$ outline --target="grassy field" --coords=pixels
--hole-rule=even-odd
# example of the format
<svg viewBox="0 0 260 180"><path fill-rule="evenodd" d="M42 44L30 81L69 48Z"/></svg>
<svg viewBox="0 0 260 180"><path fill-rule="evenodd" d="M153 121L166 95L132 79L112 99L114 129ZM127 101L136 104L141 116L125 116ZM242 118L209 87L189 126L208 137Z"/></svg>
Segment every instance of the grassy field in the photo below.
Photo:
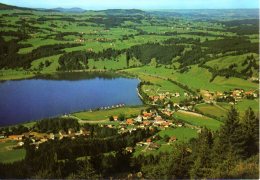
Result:
<svg viewBox="0 0 260 180"><path fill-rule="evenodd" d="M141 146L136 146L134 156L137 156L141 154L145 155L154 154L158 154L161 152L172 152L170 151L174 150L174 146L176 143L183 142L188 142L190 139L198 137L198 134L196 130L194 129L183 127L179 127L181 128L168 128L164 130L159 131L158 134L161 138L162 138L166 135L170 137L175 136L177 139L177 141L172 144L168 144L168 142L166 142L162 139L157 141L154 142L160 145L160 148L157 150L148 151L144 151L144 150L146 146L140 147Z"/></svg>
<svg viewBox="0 0 260 180"><path fill-rule="evenodd" d="M242 99L244 100L236 103L238 104L235 104L235 108L239 111L241 118L244 114L245 110L246 110L250 107L251 107L253 111L257 114L259 114L259 100L254 100ZM216 103L220 106L228 110L231 108L231 105L227 103Z"/></svg>
<svg viewBox="0 0 260 180"><path fill-rule="evenodd" d="M6 69L8 70L0 70L0 81L2 80L6 80L21 79L29 78L34 76L36 75L32 72L27 71L20 69L15 70L11 69Z"/></svg>
<svg viewBox="0 0 260 180"><path fill-rule="evenodd" d="M128 117L132 115L138 116L136 115L140 114L141 110L146 108L143 106L140 106L136 107L128 107L118 108L107 110L102 110L90 112L89 111L85 112L80 112L72 114L80 119L88 121L89 120L93 121L96 120L108 120L109 116L117 116L120 114L124 114Z"/></svg>
<svg viewBox="0 0 260 180"><path fill-rule="evenodd" d="M205 127L212 130L217 130L220 126L222 124L221 122L211 118L204 116L200 116L189 114L182 112L177 112L173 114L176 119L182 120L186 122L196 126Z"/></svg>
<svg viewBox="0 0 260 180"><path fill-rule="evenodd" d="M162 138L166 135L170 137L174 136L178 139L177 142L179 141L183 142L187 142L188 141L192 138L194 138L198 136L197 131L194 129L184 127L180 127L178 128L168 128L165 130L163 130L158 133Z"/></svg>
<svg viewBox="0 0 260 180"><path fill-rule="evenodd" d="M3 163L10 163L16 161L18 161L24 159L25 155L25 149L17 149L13 150L12 147L16 146L17 143L12 141L7 141L9 142L0 142L0 162Z"/></svg>
<svg viewBox="0 0 260 180"><path fill-rule="evenodd" d="M198 111L204 113L202 114L214 116L218 118L223 119L226 117L227 110L226 109L221 107L222 106L207 104L199 104L194 107L198 110Z"/></svg>
<svg viewBox="0 0 260 180"><path fill-rule="evenodd" d="M211 66L209 67L221 69L227 68L232 64L237 64L237 67L235 69L240 72L242 70L246 68L247 67L242 65L247 56L251 56L252 55L257 59L259 59L259 55L254 53L247 53L247 54L232 56L226 56L213 60L207 62L206 65ZM253 70L255 76L257 76L257 74L256 70Z"/></svg>
<svg viewBox="0 0 260 180"><path fill-rule="evenodd" d="M187 72L183 73L180 73L172 69L165 68L164 66L158 67L156 68L151 66L147 66L129 69L125 70L125 71L133 73L139 76L141 76L145 74L148 75L157 76L165 78L169 78L179 82L186 85L192 89L195 90L199 89L203 89L213 91L227 91L231 89L240 88L242 88L246 90L257 89L258 85L247 80L245 80L238 78L230 77L232 78L219 77L219 76L212 82L210 82L211 76L211 74L207 69L201 68L196 65L190 67L192 68Z"/></svg>
<svg viewBox="0 0 260 180"><path fill-rule="evenodd" d="M250 107L256 112L257 115L259 112L259 100L250 100L244 99L244 100L237 103L237 105L235 105L235 106L241 114L244 114L244 112L242 112Z"/></svg>
<svg viewBox="0 0 260 180"><path fill-rule="evenodd" d="M26 54L32 51L32 50L44 45L60 44L64 44L70 42L68 41L59 41L54 39L50 39L34 38L30 38L32 39L28 39L25 41L20 42L23 44L31 44L32 46L33 47L21 48L18 53L22 54Z"/></svg>
<svg viewBox="0 0 260 180"><path fill-rule="evenodd" d="M106 59L104 60L95 61L92 59L91 58L88 62L88 65L90 69L105 69L103 68L110 70L110 69L112 70L123 69L127 67L126 60L126 56L124 55L120 55L120 56L113 60Z"/></svg>
<svg viewBox="0 0 260 180"><path fill-rule="evenodd" d="M235 107L239 112L241 116L245 114L244 113L250 106L257 115L259 112L259 100L254 99L256 100L243 99L243 101L236 102L238 103L234 105L236 106ZM231 105L227 103L222 103L223 102L219 103L216 103L223 108L227 109L228 111L231 107Z"/></svg>
<svg viewBox="0 0 260 180"><path fill-rule="evenodd" d="M60 55L56 55L42 58L36 60L31 63L31 69L38 69L41 62L42 63L44 64L47 61L51 62L50 66L43 68L43 70L40 70L42 74L43 73L52 73L57 71L57 69L59 66L58 60L61 55L60 53Z"/></svg>
<svg viewBox="0 0 260 180"><path fill-rule="evenodd" d="M154 85L143 85L142 88L144 92L150 96L151 95L158 95L158 93L167 93L165 92L176 93L176 92L180 93L181 96L179 97L173 97L170 99L174 102L178 102L184 99L184 92L186 92L185 90L176 85L171 82L160 78L147 75L141 74L140 73L139 78L143 81L148 81L152 83Z"/></svg>

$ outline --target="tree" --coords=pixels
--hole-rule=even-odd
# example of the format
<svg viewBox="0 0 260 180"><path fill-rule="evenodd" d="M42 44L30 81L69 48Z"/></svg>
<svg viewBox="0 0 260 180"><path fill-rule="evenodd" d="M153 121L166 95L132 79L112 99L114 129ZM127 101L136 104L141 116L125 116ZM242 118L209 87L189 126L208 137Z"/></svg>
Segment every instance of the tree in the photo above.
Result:
<svg viewBox="0 0 260 180"><path fill-rule="evenodd" d="M226 120L224 124L221 129L220 134L221 141L222 145L222 148L226 148L226 149L230 148L231 151L239 158L243 157L245 154L246 148L245 150L245 145L246 141L245 138L245 134L243 134L243 131L242 126L239 121L239 115L237 110L232 106L229 112L228 112Z"/></svg>
<svg viewBox="0 0 260 180"><path fill-rule="evenodd" d="M168 142L170 138L168 135L164 135L163 140L166 142Z"/></svg>
<svg viewBox="0 0 260 180"><path fill-rule="evenodd" d="M149 64L150 66L157 67L157 62L156 58L152 58Z"/></svg>
<svg viewBox="0 0 260 180"><path fill-rule="evenodd" d="M51 66L49 65L52 63L48 60L46 61L45 62L45 67Z"/></svg>
<svg viewBox="0 0 260 180"><path fill-rule="evenodd" d="M44 64L45 63L41 62L38 67L39 70L42 70L44 66Z"/></svg>
<svg viewBox="0 0 260 180"><path fill-rule="evenodd" d="M129 66L129 62L131 57L129 51L127 51L126 54L126 62L128 68Z"/></svg>
<svg viewBox="0 0 260 180"><path fill-rule="evenodd" d="M187 144L179 144L178 146L177 144L177 149L175 153L172 155L171 160L171 165L169 171L170 179L178 179L182 178L185 179L189 178L189 174L188 172L190 168L191 164L191 152Z"/></svg>
<svg viewBox="0 0 260 180"><path fill-rule="evenodd" d="M114 121L114 120L113 116L109 116L109 121Z"/></svg>
<svg viewBox="0 0 260 180"><path fill-rule="evenodd" d="M69 177L69 179L96 179L100 178L100 175L98 175L92 165L88 159L85 159L80 165L79 169L75 174L71 174Z"/></svg>
<svg viewBox="0 0 260 180"><path fill-rule="evenodd" d="M243 119L243 134L245 135L246 139L246 157L249 157L258 153L259 151L259 120L255 115L251 107L249 107L246 111L244 116Z"/></svg>
<svg viewBox="0 0 260 180"><path fill-rule="evenodd" d="M120 121L124 121L125 119L125 114L121 114L123 113L119 114L118 119Z"/></svg>
<svg viewBox="0 0 260 180"><path fill-rule="evenodd" d="M199 178L207 178L211 174L212 160L211 161L212 157L211 158L212 151L211 151L213 143L213 139L211 131L210 131L206 128L204 128L200 134L198 140L194 142L195 147L193 149L193 155L195 159L195 160L190 172L191 177L196 179Z"/></svg>

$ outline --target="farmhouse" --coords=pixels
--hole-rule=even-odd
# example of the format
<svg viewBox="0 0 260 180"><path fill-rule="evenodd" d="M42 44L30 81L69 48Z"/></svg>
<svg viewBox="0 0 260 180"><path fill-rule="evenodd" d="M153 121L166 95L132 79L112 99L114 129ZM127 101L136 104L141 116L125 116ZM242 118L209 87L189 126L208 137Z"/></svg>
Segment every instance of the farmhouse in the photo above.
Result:
<svg viewBox="0 0 260 180"><path fill-rule="evenodd" d="M134 123L133 119L131 118L130 118L126 120L126 124L129 125L133 125Z"/></svg>
<svg viewBox="0 0 260 180"><path fill-rule="evenodd" d="M61 139L66 136L67 136L65 131L64 130L60 130L59 133L59 139Z"/></svg>
<svg viewBox="0 0 260 180"><path fill-rule="evenodd" d="M20 147L24 145L24 142L18 142L17 146L21 146Z"/></svg>
<svg viewBox="0 0 260 180"><path fill-rule="evenodd" d="M114 121L117 121L118 120L118 116L113 116Z"/></svg>
<svg viewBox="0 0 260 180"><path fill-rule="evenodd" d="M130 153L132 153L134 149L133 147L126 147L125 150Z"/></svg>
<svg viewBox="0 0 260 180"><path fill-rule="evenodd" d="M249 90L251 91L247 91L243 94L246 96L251 96L255 98L259 97L258 96L258 94L254 92L256 91L254 90Z"/></svg>
<svg viewBox="0 0 260 180"><path fill-rule="evenodd" d="M55 140L53 139L55 139L55 135L52 133L49 134L49 139Z"/></svg>
<svg viewBox="0 0 260 180"><path fill-rule="evenodd" d="M163 121L162 117L160 116L156 116L155 119L156 123L157 122Z"/></svg>
<svg viewBox="0 0 260 180"><path fill-rule="evenodd" d="M151 150L155 150L160 148L160 145L156 143L150 143L148 149Z"/></svg>
<svg viewBox="0 0 260 180"><path fill-rule="evenodd" d="M134 119L136 122L142 122L143 118L142 115L137 115L139 116Z"/></svg>
<svg viewBox="0 0 260 180"><path fill-rule="evenodd" d="M18 141L23 139L24 135L11 135L7 137L11 140L17 140Z"/></svg>
<svg viewBox="0 0 260 180"><path fill-rule="evenodd" d="M233 97L236 98L241 98L242 94L243 92L244 94L244 90L242 89L237 89L231 92Z"/></svg>
<svg viewBox="0 0 260 180"><path fill-rule="evenodd" d="M146 126L148 126L152 123L149 121L143 121L143 125Z"/></svg>
<svg viewBox="0 0 260 180"><path fill-rule="evenodd" d="M170 136L169 143L175 142L177 140L176 136L172 136L171 138Z"/></svg>
<svg viewBox="0 0 260 180"><path fill-rule="evenodd" d="M148 143L151 143L152 142L151 138L149 138L145 141Z"/></svg>
<svg viewBox="0 0 260 180"><path fill-rule="evenodd" d="M75 130L71 128L68 129L68 134L70 135L74 135L75 134Z"/></svg>

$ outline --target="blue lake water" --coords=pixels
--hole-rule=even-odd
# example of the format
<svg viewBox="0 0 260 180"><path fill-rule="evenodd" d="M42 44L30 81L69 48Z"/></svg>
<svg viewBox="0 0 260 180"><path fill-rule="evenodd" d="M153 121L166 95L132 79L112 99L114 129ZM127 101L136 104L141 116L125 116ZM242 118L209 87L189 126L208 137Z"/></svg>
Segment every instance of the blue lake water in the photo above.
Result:
<svg viewBox="0 0 260 180"><path fill-rule="evenodd" d="M13 124L55 116L78 111L97 108L104 106L109 106L121 103L128 105L138 105L142 104L137 94L136 88L140 80L119 77L113 78L91 77L93 78L74 80L62 80L40 79L31 79L15 81L6 81L0 84L0 126Z"/></svg>

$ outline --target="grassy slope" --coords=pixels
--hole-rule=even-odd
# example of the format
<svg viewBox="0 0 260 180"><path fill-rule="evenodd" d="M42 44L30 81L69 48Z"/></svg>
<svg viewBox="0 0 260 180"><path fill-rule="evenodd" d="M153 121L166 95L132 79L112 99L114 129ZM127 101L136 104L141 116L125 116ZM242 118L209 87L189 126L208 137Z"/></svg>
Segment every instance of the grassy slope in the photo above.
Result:
<svg viewBox="0 0 260 180"><path fill-rule="evenodd" d="M220 108L219 106L208 104L199 104L194 107L199 110L201 112L206 115L209 115L217 117L222 119L226 117L227 110L223 108Z"/></svg>
<svg viewBox="0 0 260 180"><path fill-rule="evenodd" d="M157 141L155 142L160 145L160 148L158 150L154 151L148 151L144 152L143 150L144 150L146 146L141 147L137 146L135 147L135 151L134 156L137 156L141 154L146 155L153 154L157 154L161 152L172 152L170 151L174 150L174 146L176 143L183 142L188 142L190 139L198 137L198 134L196 130L189 128L183 127L179 127L181 128L168 128L164 130L159 131L158 134L161 138L162 138L166 135L170 137L175 136L177 139L177 141L172 144L169 144L162 139Z"/></svg>
<svg viewBox="0 0 260 180"><path fill-rule="evenodd" d="M183 92L184 94L185 90L174 84L166 80L161 79L156 77L154 77L147 75L142 74L138 76L140 77L139 78L144 81L148 81L154 84L152 85L146 85L142 86L144 92L148 94L149 95L158 95L158 93L162 93L169 92L174 93L178 92L182 94L181 95L180 97L173 97L172 100L174 102L179 102L179 101L184 99Z"/></svg>
<svg viewBox="0 0 260 180"><path fill-rule="evenodd" d="M255 89L256 89L258 85L249 81L238 78L231 78L227 79L223 77L218 77L212 82L210 82L211 76L211 74L207 69L201 68L196 65L192 66L191 65L191 69L187 72L183 73L177 73L179 72L172 70L174 69L167 69L163 67L156 68L151 66L146 66L139 68L133 68L125 71L127 71L132 72L138 74L149 74L155 76L161 76L166 78L170 78L177 81L182 82L180 83L185 84L191 88L195 90L200 89L206 89L212 91L227 91L231 89L238 88L242 88L246 90Z"/></svg>
<svg viewBox="0 0 260 180"><path fill-rule="evenodd" d="M112 109L108 110L104 110L89 112L82 112L74 113L73 115L83 120L108 120L108 117L112 115L118 116L120 114L125 114L127 116L134 115L138 115L142 109L145 109L145 107L141 106L137 107L127 107Z"/></svg>
<svg viewBox="0 0 260 180"><path fill-rule="evenodd" d="M53 55L55 56L51 56L42 58L36 60L31 63L31 69L38 69L40 63L43 63L48 60L49 61L51 62L51 65L47 67L44 67L42 71L40 72L43 73L51 73L56 72L56 71L59 66L58 60L61 55Z"/></svg>
<svg viewBox="0 0 260 180"><path fill-rule="evenodd" d="M120 56L113 60L109 60L107 59L103 60L95 61L92 59L91 58L88 62L88 65L90 69L93 69L94 66L96 69L104 69L104 67L109 70L110 69L114 70L126 68L127 66L126 62L126 58L125 55L120 55Z"/></svg>
<svg viewBox="0 0 260 180"><path fill-rule="evenodd" d="M238 65L235 69L240 72L242 70L246 68L248 66L242 66L243 63L247 56L254 55L255 58L258 59L259 59L259 55L254 53L248 53L246 54L234 56L226 56L213 60L210 61L205 64L207 65L214 68L215 67L219 68L217 69L222 69L227 68L232 64L234 63ZM253 69L254 76L258 76L257 73L258 73L257 71Z"/></svg>
<svg viewBox="0 0 260 180"><path fill-rule="evenodd" d="M15 161L22 160L25 156L25 150L23 149L16 149L14 150L11 148L17 144L16 142L9 141L7 142L0 142L0 162L5 163L10 163Z"/></svg>
<svg viewBox="0 0 260 180"><path fill-rule="evenodd" d="M183 120L191 124L198 126L204 127L204 126L212 130L217 130L220 126L222 124L221 122L211 118L204 116L198 116L187 114L181 112L177 112L173 114L176 119Z"/></svg>
<svg viewBox="0 0 260 180"><path fill-rule="evenodd" d="M176 137L179 141L186 142L192 138L198 137L196 136L198 135L196 130L189 128L183 127L179 127L181 128L169 128L165 130L163 130L158 133L162 138L166 135L170 136L168 137L175 136L176 136Z"/></svg>
<svg viewBox="0 0 260 180"><path fill-rule="evenodd" d="M249 100L245 99L242 101L238 102L235 106L239 112L241 117L243 117L245 110L249 108L247 107L251 107L256 114L259 114L259 100ZM226 109L230 109L231 107L231 105L227 103L219 103L217 104Z"/></svg>

